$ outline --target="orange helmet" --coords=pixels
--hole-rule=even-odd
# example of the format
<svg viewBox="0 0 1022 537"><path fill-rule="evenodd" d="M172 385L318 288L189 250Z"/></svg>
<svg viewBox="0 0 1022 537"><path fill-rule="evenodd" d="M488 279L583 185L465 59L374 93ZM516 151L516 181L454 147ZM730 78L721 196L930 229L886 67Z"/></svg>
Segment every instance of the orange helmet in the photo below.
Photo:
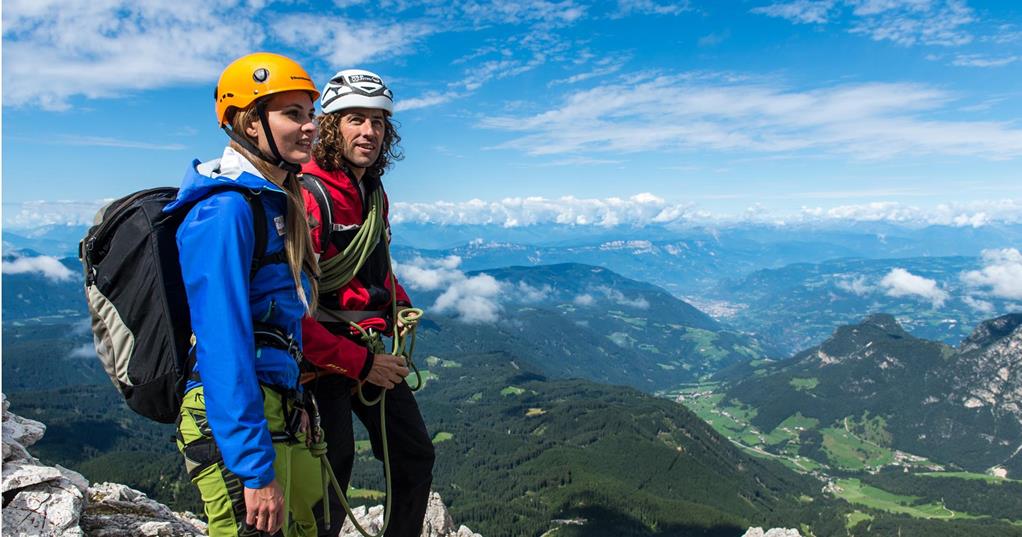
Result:
<svg viewBox="0 0 1022 537"><path fill-rule="evenodd" d="M219 126L224 127L229 121L229 113L232 108L244 109L258 98L277 93L295 90L309 91L314 102L319 96L319 92L305 70L296 62L286 57L277 54L260 52L247 55L236 60L226 67L221 74L215 91L216 111Z"/></svg>

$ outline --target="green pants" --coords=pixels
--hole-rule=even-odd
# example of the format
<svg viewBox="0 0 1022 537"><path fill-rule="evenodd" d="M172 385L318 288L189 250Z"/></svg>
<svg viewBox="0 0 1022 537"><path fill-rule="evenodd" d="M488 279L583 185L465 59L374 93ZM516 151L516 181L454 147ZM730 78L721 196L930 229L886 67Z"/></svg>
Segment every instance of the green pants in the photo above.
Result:
<svg viewBox="0 0 1022 537"><path fill-rule="evenodd" d="M193 483L199 488L208 520L208 536L213 537L237 537L264 535L245 524L246 512L241 479L226 468L212 440L212 436L206 417L203 390L201 386L186 393L182 404L178 432L178 446L185 458L186 467ZM321 501L323 492L320 461L312 456L305 444L303 432L297 443L275 442L274 470L277 482L284 491L287 515L281 533L287 537L312 537L318 535L313 506ZM264 410L271 433L284 431L284 415L281 396L263 386Z"/></svg>

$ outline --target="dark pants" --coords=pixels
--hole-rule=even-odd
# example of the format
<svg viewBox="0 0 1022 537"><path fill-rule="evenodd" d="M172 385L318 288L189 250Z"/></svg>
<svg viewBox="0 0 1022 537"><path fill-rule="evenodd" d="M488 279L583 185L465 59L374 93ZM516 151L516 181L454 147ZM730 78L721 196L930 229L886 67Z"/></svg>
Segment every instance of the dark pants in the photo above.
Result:
<svg viewBox="0 0 1022 537"><path fill-rule="evenodd" d="M416 537L420 535L432 480L432 469L435 456L433 446L414 396L405 382L386 392L386 428L392 475L392 513L385 537ZM338 482L346 492L353 466L355 451L351 413L355 413L368 431L374 455L381 462L383 457L379 406L366 407L351 391L355 382L340 375L326 375L307 384L317 399L328 450L327 456ZM320 536L337 536L345 517L345 513L339 499L330 491L331 528L321 528ZM366 399L372 401L379 395L380 387L367 383L363 387Z"/></svg>

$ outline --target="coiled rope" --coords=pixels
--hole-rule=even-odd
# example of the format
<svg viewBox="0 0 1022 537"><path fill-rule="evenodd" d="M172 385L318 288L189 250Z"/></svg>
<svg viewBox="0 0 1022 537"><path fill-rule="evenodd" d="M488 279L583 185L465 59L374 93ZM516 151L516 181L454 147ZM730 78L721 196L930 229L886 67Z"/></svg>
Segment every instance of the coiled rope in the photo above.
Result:
<svg viewBox="0 0 1022 537"><path fill-rule="evenodd" d="M413 361L417 327L424 310L417 308L406 308L398 310L396 295L396 281L389 249L389 237L384 237L386 225L383 214L384 202L382 188L377 188L370 196L370 209L362 226L345 249L337 255L320 263L321 275L319 288L321 293L333 292L348 284L361 269L370 256L380 240L386 240L386 256L390 282L391 299L392 339L391 355L403 357L407 366L415 373L417 382L414 388L409 385L410 391L418 391L423 385L422 375ZM361 403L367 406L379 405L386 495L383 524L378 535L372 535L358 523L343 491L326 456L327 445L317 423L313 440L309 447L311 453L321 461L323 487L324 523L330 527L329 500L330 488L337 495L348 517L357 531L364 537L382 537L390 522L392 499L392 484L385 409L386 389L381 389L380 395L371 402L364 396L361 381L357 386L357 394ZM366 330L355 322L348 321L351 328L373 354L386 354L386 346L381 333L373 329ZM327 308L321 308L327 314L331 313Z"/></svg>

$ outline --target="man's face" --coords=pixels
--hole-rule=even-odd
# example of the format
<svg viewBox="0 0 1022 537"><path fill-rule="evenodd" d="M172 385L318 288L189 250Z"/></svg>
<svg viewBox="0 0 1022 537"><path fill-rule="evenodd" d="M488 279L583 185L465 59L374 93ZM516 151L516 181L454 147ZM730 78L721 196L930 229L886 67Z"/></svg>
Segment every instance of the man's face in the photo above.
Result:
<svg viewBox="0 0 1022 537"><path fill-rule="evenodd" d="M379 156L385 132L385 112L377 109L355 108L341 111L342 116L340 124L340 130L344 146L342 150L343 156L353 167L364 169L374 164Z"/></svg>

